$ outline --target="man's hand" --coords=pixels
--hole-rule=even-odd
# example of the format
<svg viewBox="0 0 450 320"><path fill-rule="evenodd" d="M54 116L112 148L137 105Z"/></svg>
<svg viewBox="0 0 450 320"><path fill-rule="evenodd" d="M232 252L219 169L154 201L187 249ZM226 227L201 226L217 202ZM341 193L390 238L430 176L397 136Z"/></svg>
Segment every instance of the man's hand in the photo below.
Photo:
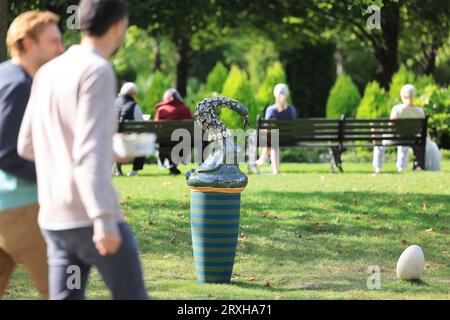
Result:
<svg viewBox="0 0 450 320"><path fill-rule="evenodd" d="M116 253L120 247L122 243L122 237L118 234L102 234L98 235L94 235L93 237L93 241L100 255L103 256L112 255Z"/></svg>

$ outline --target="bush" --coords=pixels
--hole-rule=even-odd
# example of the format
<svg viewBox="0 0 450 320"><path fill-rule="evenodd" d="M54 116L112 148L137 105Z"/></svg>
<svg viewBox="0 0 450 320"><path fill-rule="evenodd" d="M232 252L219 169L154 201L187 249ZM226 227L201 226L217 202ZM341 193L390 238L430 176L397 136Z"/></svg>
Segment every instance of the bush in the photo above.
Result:
<svg viewBox="0 0 450 320"><path fill-rule="evenodd" d="M220 62L218 62L209 74L207 78L207 82L206 87L207 91L212 92L221 93L228 76L228 71L226 67Z"/></svg>
<svg viewBox="0 0 450 320"><path fill-rule="evenodd" d="M164 92L171 87L169 80L163 74L159 72L155 72L153 75L147 78L143 77L138 77L137 84L140 90L138 96L137 100L142 109L144 114L150 114L154 116L156 112L155 106L162 100Z"/></svg>
<svg viewBox="0 0 450 320"><path fill-rule="evenodd" d="M384 89L375 81L369 83L366 87L364 94L360 104L357 109L356 116L358 118L374 118L389 117L390 113L390 108L388 102L388 98Z"/></svg>
<svg viewBox="0 0 450 320"><path fill-rule="evenodd" d="M427 115L429 115L429 132L431 136L441 148L450 149L450 139L449 135L450 125L450 88L440 88L435 85L430 85L423 90L422 94L419 98L419 104L424 108Z"/></svg>
<svg viewBox="0 0 450 320"><path fill-rule="evenodd" d="M330 93L327 104L326 115L329 118L339 118L343 114L349 117L353 117L356 115L356 111L361 101L361 97L359 93L358 89L354 83L349 75L342 74L338 77Z"/></svg>
<svg viewBox="0 0 450 320"><path fill-rule="evenodd" d="M315 149L293 148L283 148L280 152L280 157L282 162L293 163L325 163L330 161L329 152L323 149Z"/></svg>
<svg viewBox="0 0 450 320"><path fill-rule="evenodd" d="M291 41L290 45L295 46L280 47L280 57L284 64L287 79L290 89L293 102L297 108L300 117L324 117L328 95L336 79L336 67L335 58L336 44L331 42L322 43L317 41L313 43L302 41Z"/></svg>
<svg viewBox="0 0 450 320"><path fill-rule="evenodd" d="M406 84L414 84L415 80L414 73L410 71L403 65L401 65L398 71L393 75L389 92L389 103L391 107L401 103L400 92L401 88Z"/></svg>
<svg viewBox="0 0 450 320"><path fill-rule="evenodd" d="M253 91L249 82L247 74L236 66L232 66L232 67L223 88L223 95L246 105L249 109L249 118L251 127L255 127L256 117L258 110L256 100L254 96ZM221 109L221 118L228 127L233 129L242 128L242 118L233 111L226 109Z"/></svg>
<svg viewBox="0 0 450 320"><path fill-rule="evenodd" d="M276 85L280 83L286 83L286 76L281 63L278 61L276 61L267 69L266 76L258 91L257 100L260 107L259 114L263 116L265 108L273 104L274 100L273 90Z"/></svg>

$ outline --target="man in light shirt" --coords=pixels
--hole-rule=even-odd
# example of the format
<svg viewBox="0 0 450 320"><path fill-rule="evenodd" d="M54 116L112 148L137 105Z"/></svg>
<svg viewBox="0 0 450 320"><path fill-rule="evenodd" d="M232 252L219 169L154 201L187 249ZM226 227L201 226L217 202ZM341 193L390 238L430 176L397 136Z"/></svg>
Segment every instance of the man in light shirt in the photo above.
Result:
<svg viewBox="0 0 450 320"><path fill-rule="evenodd" d="M30 98L19 135L18 150L20 155L31 160L35 159L38 182L38 194L40 206L39 223L48 246L50 299L84 299L90 268L95 265L112 294L113 299L147 299L148 295L144 283L136 241L119 208L119 199L112 182L111 171L114 161L113 136L117 130L117 116L114 104L116 93L116 77L108 59L122 46L128 25L126 0L81 0L80 13L81 28L84 34L81 45L72 46L66 53L42 67L35 77ZM80 286L68 286L68 281L75 273L80 275Z"/></svg>
<svg viewBox="0 0 450 320"><path fill-rule="evenodd" d="M425 119L425 113L422 108L414 105L415 89L410 83L402 87L400 94L403 103L399 105L394 106L391 112L390 119L409 119L414 118ZM410 149L408 146L397 146L397 168L398 172L403 172L406 168L408 164ZM375 169L375 173L380 173L384 164L385 152L385 147L379 146L374 147L373 165Z"/></svg>

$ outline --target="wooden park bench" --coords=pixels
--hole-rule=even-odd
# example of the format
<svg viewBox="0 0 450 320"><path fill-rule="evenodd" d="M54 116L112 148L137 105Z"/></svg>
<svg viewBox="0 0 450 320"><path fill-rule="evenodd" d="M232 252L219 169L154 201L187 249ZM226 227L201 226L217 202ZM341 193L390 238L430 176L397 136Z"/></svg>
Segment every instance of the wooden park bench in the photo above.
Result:
<svg viewBox="0 0 450 320"><path fill-rule="evenodd" d="M424 169L428 118L422 119L400 119L396 120L384 119L355 119L342 116L341 119L332 119L318 118L290 120L265 120L260 117L257 118L257 146L265 146L272 138L269 130L279 129L279 148L288 147L311 148L328 148L331 153L332 171L337 167L343 173L341 154L349 148L383 146L387 147L396 146L409 146L413 148L415 158L413 167Z"/></svg>
<svg viewBox="0 0 450 320"><path fill-rule="evenodd" d="M192 138L191 141L191 148L195 148L202 145L200 141L200 145L195 143L194 126L197 124L192 120L162 120L158 121L145 121L141 122L133 121L124 122L119 125L119 132L128 134L133 133L152 133L156 135L156 143L160 152L165 151L170 153L173 147L177 145L180 141L172 141L172 135L176 129L184 129L188 131Z"/></svg>

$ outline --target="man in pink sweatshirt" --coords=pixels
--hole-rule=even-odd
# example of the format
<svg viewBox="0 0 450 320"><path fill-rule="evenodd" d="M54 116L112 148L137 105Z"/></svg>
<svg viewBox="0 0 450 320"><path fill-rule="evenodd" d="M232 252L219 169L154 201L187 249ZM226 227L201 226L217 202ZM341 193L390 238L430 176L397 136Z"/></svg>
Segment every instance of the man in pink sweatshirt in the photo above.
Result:
<svg viewBox="0 0 450 320"><path fill-rule="evenodd" d="M112 138L118 127L114 102L117 90L116 78L108 59L122 46L128 25L126 0L81 0L80 13L81 28L84 34L81 45L72 46L66 53L42 67L34 79L30 98L19 135L18 152L24 159L35 160L38 185L38 198L40 206L39 223L47 243L48 252L50 299L83 299L89 272L92 266L96 266L111 292L114 299L147 299L148 295L145 287L135 239L119 208L119 199L112 182L111 171L114 161Z"/></svg>

